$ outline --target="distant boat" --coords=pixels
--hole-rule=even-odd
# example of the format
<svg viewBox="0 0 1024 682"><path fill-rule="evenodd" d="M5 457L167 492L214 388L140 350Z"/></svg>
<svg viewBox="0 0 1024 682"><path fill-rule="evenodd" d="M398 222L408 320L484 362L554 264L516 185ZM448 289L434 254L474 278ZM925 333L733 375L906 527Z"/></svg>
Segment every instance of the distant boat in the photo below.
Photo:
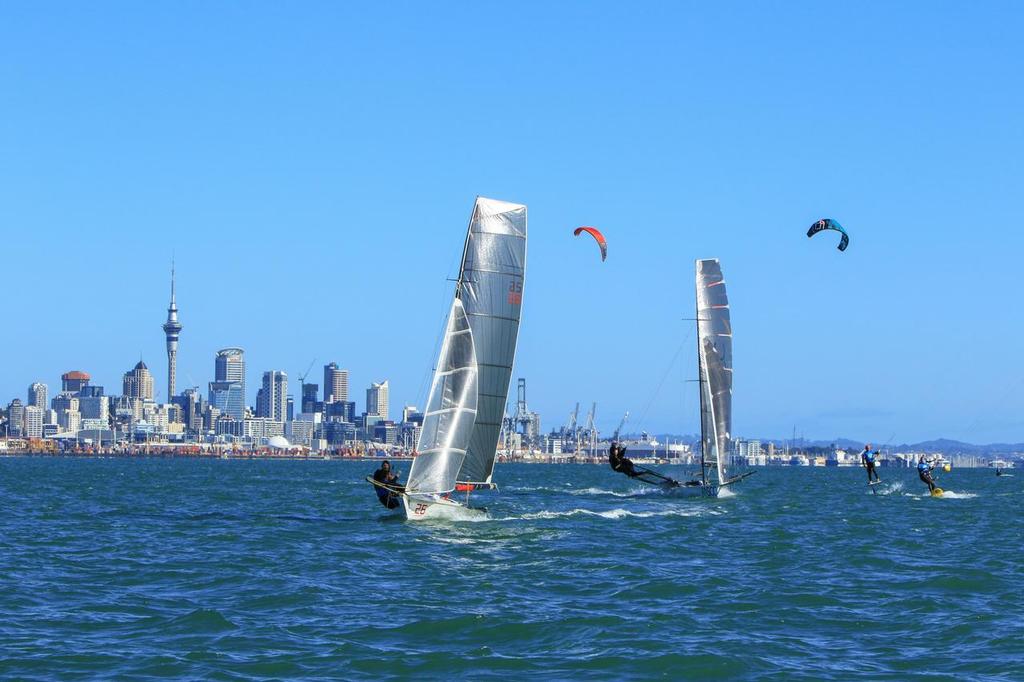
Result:
<svg viewBox="0 0 1024 682"><path fill-rule="evenodd" d="M527 206L477 197L468 228L455 293L431 387L415 457L401 497L407 519L454 518L484 514L483 510L469 507L469 493L474 490L494 487L492 480L498 442L516 350L524 285L527 233ZM465 504L452 498L452 492L466 492Z"/></svg>
<svg viewBox="0 0 1024 682"><path fill-rule="evenodd" d="M732 424L732 384L733 380L732 333L729 305L724 279L718 259L696 260L695 270L697 342L698 346L698 384L700 388L701 430L701 467L699 487L690 482L684 488L698 488L703 496L717 497L722 489L743 479L752 472L734 476L727 475L724 459L729 450Z"/></svg>

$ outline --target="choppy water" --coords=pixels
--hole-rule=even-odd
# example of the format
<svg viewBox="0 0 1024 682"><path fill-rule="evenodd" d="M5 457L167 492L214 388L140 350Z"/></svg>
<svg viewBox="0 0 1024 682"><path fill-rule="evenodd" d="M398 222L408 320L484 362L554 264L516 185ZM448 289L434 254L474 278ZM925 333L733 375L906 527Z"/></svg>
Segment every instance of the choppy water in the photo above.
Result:
<svg viewBox="0 0 1024 682"><path fill-rule="evenodd" d="M229 679L515 677L562 679L824 679L933 677L1024 680L1023 520L1024 475L999 480L989 471L954 471L939 482L958 495L931 500L911 471L881 470L888 480L878 496L868 493L860 470L766 469L744 482L731 499L687 500L640 487L600 466L499 466L501 494L487 500L490 521L422 526L386 516L362 478L373 469L370 463L31 459L0 459L0 679L155 678Z"/></svg>

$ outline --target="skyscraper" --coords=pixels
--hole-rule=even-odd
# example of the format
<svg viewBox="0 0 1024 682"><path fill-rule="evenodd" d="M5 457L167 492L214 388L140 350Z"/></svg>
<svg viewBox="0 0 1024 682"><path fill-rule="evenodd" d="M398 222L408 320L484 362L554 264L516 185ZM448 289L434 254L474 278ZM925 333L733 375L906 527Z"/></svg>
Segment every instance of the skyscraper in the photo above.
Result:
<svg viewBox="0 0 1024 682"><path fill-rule="evenodd" d="M84 386L88 385L91 378L89 374L75 370L66 373L62 375L62 392L78 393Z"/></svg>
<svg viewBox="0 0 1024 682"><path fill-rule="evenodd" d="M237 420L244 420L245 408L245 373L244 350L240 348L226 348L218 351L215 361L215 381L209 383L209 404L219 410L221 414L229 416Z"/></svg>
<svg viewBox="0 0 1024 682"><path fill-rule="evenodd" d="M20 437L23 435L24 413L24 407L20 399L14 398L8 406L8 436Z"/></svg>
<svg viewBox="0 0 1024 682"><path fill-rule="evenodd" d="M263 374L262 386L259 392L257 402L257 416L283 422L287 420L287 373L280 371L268 371Z"/></svg>
<svg viewBox="0 0 1024 682"><path fill-rule="evenodd" d="M389 382L386 380L380 383L373 383L366 393L366 412L367 416L375 416L384 419L388 419L389 407L388 403L389 399Z"/></svg>
<svg viewBox="0 0 1024 682"><path fill-rule="evenodd" d="M165 333L168 363L167 398L168 403L176 394L176 358L179 334L183 327L178 320L178 310L176 305L175 288L175 273L174 264L172 259L171 284L171 294L169 306L167 312L167 319L162 327Z"/></svg>
<svg viewBox="0 0 1024 682"><path fill-rule="evenodd" d="M29 405L23 408L23 417L22 432L25 438L41 438L43 431L43 421L44 409L33 405Z"/></svg>
<svg viewBox="0 0 1024 682"><path fill-rule="evenodd" d="M48 389L47 385L39 382L34 382L28 389L28 398L27 405L38 407L45 411L47 409Z"/></svg>
<svg viewBox="0 0 1024 682"><path fill-rule="evenodd" d="M344 401L348 401L348 370L339 368L336 362L332 362L324 367L324 402Z"/></svg>
<svg viewBox="0 0 1024 682"><path fill-rule="evenodd" d="M319 386L315 384L306 383L302 385L301 412L303 413L310 414L316 411L317 398Z"/></svg>
<svg viewBox="0 0 1024 682"><path fill-rule="evenodd" d="M144 362L140 360L133 369L125 373L123 379L123 394L127 397L153 401L154 394L154 384L152 376Z"/></svg>

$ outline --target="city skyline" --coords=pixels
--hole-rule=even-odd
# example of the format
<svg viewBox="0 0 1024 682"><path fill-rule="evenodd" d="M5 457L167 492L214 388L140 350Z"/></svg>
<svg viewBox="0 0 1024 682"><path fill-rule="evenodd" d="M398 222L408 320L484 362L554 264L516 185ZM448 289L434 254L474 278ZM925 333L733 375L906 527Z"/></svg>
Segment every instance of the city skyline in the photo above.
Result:
<svg viewBox="0 0 1024 682"><path fill-rule="evenodd" d="M694 433L697 422L692 316L694 259L719 257L728 283L735 331L734 427L744 433L785 435L795 426L810 439L854 433L911 442L944 436L970 442L1019 441L1024 430L1024 363L1013 345L1024 329L1014 298L1020 287L1018 221L1024 94L1017 85L1024 57L1016 45L1024 8L999 3L971 8L911 4L865 6L651 5L638 12L599 2L588 6L523 3L513 14L494 6L476 7L477 21L499 23L524 40L509 46L467 44L462 8L317 6L318 22L295 8L181 8L170 19L147 7L121 12L116 23L82 6L63 6L61 23L30 6L9 9L0 38L8 63L33 65L8 74L0 185L4 229L7 334L0 338L0 397L23 399L34 380L54 386L61 371L81 367L112 388L141 355L157 377L156 394L166 401L165 356L166 263L176 254L176 296L184 329L175 355L178 387L208 387L210 356L231 343L247 349L249 406L263 370L285 370L294 383L314 358L346 366L352 394L387 375L395 404L424 402L473 196L501 197L531 207L531 246L515 374L531 380L531 405L550 424L563 422L576 402L598 402L597 423L607 433L629 409L633 429ZM846 252L804 231L820 217L836 218L851 234ZM571 232L580 225L597 225L608 238L607 262ZM822 50L812 36L829 35L843 50Z"/></svg>

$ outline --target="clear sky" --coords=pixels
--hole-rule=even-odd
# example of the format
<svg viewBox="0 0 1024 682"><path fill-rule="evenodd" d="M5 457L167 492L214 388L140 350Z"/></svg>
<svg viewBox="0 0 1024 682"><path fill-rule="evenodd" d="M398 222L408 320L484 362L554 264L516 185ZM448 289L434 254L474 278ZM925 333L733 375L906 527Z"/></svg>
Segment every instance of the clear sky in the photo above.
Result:
<svg viewBox="0 0 1024 682"><path fill-rule="evenodd" d="M207 386L218 347L246 348L250 402L264 369L284 369L293 383L312 359L316 382L331 359L348 368L360 409L370 381L391 379L393 408L423 402L474 195L529 204L530 243L517 376L528 377L530 407L542 413L544 430L564 422L575 401L598 403L598 425L609 431L629 409L632 428L679 432L698 430L693 328L693 260L720 257L728 282L735 334L735 434L754 436L852 437L906 441L945 436L975 442L1024 441L1021 190L1024 185L1024 6L1019 3L661 3L11 2L0 5L0 242L3 274L0 401L21 397L35 379L58 391L61 372L80 368L114 391L141 354L166 395L163 333L171 253L176 253L182 324L178 386ZM851 233L851 246L841 254L831 233L807 240L806 227L822 215L837 218ZM607 263L572 228L598 225L611 242Z"/></svg>

